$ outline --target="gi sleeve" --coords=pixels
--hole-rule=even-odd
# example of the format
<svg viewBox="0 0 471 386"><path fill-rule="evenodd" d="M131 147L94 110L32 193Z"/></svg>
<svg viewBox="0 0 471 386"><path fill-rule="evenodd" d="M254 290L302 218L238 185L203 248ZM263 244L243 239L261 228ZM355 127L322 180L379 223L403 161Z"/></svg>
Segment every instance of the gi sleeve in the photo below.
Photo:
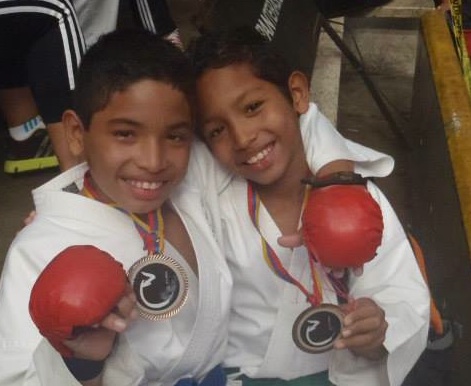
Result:
<svg viewBox="0 0 471 386"><path fill-rule="evenodd" d="M310 103L309 110L300 117L300 128L308 163L312 172L315 173L321 168L330 162L337 160L349 160L355 162L355 171L365 177L383 177L389 175L392 171L394 167L394 161L392 157L351 141L343 137L326 117L322 114L314 103Z"/></svg>
<svg viewBox="0 0 471 386"><path fill-rule="evenodd" d="M356 277L352 276L350 282L350 294L353 298L368 297L375 301L385 312L385 316L388 323L384 345L388 353L384 361L377 362L358 357L347 350L335 350L330 369L331 380L338 386L356 384L376 386L388 385L400 386L426 346L430 314L430 296L428 288L422 276L406 234L391 206L379 189L372 183L368 181L368 189L382 209L384 228L381 246L378 249L376 257L364 266L363 275Z"/></svg>

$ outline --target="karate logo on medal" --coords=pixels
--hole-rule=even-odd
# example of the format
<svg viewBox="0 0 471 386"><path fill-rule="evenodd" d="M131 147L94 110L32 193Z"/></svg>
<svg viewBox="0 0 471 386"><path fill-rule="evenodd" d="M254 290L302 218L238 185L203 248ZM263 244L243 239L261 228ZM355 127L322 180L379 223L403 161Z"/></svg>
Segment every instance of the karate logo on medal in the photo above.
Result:
<svg viewBox="0 0 471 386"><path fill-rule="evenodd" d="M320 353L331 349L335 341L341 332L342 326L342 313L338 307L330 304L322 304L316 307L311 307L300 314L294 323L292 333L295 344L303 351L310 353Z"/></svg>
<svg viewBox="0 0 471 386"><path fill-rule="evenodd" d="M188 294L188 277L184 268L176 261L172 258L161 253L157 253L141 258L129 269L128 276L131 284L136 295L139 314L143 317L150 320L160 320L172 317L179 312L187 300Z"/></svg>

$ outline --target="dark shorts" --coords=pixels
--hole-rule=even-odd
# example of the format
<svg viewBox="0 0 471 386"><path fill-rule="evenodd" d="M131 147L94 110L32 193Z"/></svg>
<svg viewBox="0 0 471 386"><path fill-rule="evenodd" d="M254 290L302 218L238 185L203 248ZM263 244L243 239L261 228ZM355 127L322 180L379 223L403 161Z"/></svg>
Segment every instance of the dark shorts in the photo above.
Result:
<svg viewBox="0 0 471 386"><path fill-rule="evenodd" d="M46 123L59 122L61 118L63 111L71 105L71 91L75 86L75 75L81 58L85 49L83 38L77 20L74 9L68 0L62 0L59 7L49 1L35 0L13 0L0 2L0 88L3 89L27 86L31 88L40 112Z"/></svg>

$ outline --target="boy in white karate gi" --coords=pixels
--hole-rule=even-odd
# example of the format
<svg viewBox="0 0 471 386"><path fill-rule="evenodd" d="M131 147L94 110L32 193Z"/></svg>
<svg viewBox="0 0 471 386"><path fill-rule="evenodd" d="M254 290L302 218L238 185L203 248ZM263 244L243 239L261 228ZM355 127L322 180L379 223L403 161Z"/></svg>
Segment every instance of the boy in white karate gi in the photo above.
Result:
<svg viewBox="0 0 471 386"><path fill-rule="evenodd" d="M216 181L217 195L207 189L208 207L215 219L220 218L218 235L224 247L234 281L234 287L229 334L229 347L224 363L234 385L328 385L330 381L337 386L366 385L399 385L425 348L429 318L429 292L419 270L405 233L388 201L371 181L366 187L381 208L384 224L382 241L375 258L364 266L362 276L349 275L347 291L337 289L319 264L312 265L305 247L288 248L279 245L278 238L298 232L306 188L300 181L307 176L322 177L351 167L349 161L355 161L355 171L366 177L387 175L392 168L388 158L333 134L331 126L309 101L308 82L303 74L290 68L283 59L273 51L265 40L250 31L239 30L226 32L218 31L200 38L192 45L191 54L197 77L198 132L221 165L233 175ZM310 307L305 295L298 287L303 287L309 296L317 296L317 303L339 304L339 297L349 294L350 302L340 307L344 314L341 334L331 350L316 354L303 352L293 340L293 326L301 313ZM291 278L299 282L300 286L295 285L281 278L271 259L273 253ZM210 173L201 173L202 185L211 184ZM304 151L300 128L306 144ZM252 202L258 202L255 211Z"/></svg>
<svg viewBox="0 0 471 386"><path fill-rule="evenodd" d="M227 265L209 226L201 205L202 197L198 191L184 188L183 180L187 169L193 137L193 113L191 101L195 90L190 64L179 49L150 33L125 31L108 34L88 51L80 68L75 96L75 110L68 110L63 118L72 151L77 154L84 152L87 162L60 175L33 191L37 215L33 222L19 233L11 245L2 274L0 291L0 385L84 385L172 385L225 383L225 376L219 366L226 348L227 324L232 283ZM40 333L29 317L28 304L33 284L40 273L53 258L68 246L92 245L110 254L127 269L160 251L185 273L186 279L178 283L186 290L187 300L182 304L170 304L163 320L152 320L141 315L152 316L152 309L139 309L144 312L137 318L133 317L136 302L141 303L140 293L126 295L117 303L116 311L110 314L95 328L63 342L73 352L73 357L63 359ZM63 272L66 277L74 272Z"/></svg>

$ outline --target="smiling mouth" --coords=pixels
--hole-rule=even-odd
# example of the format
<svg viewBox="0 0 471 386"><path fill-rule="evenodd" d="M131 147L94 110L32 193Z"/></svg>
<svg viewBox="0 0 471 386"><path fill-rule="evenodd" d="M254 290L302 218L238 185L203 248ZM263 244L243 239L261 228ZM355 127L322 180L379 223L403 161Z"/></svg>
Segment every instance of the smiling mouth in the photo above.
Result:
<svg viewBox="0 0 471 386"><path fill-rule="evenodd" d="M127 181L131 186L139 189L148 190L156 190L160 188L163 184L163 182L142 181L140 181L142 180L127 180Z"/></svg>
<svg viewBox="0 0 471 386"><path fill-rule="evenodd" d="M246 161L243 163L250 165L256 164L266 158L269 153L273 150L273 144L271 144L269 145L258 153L250 158Z"/></svg>

